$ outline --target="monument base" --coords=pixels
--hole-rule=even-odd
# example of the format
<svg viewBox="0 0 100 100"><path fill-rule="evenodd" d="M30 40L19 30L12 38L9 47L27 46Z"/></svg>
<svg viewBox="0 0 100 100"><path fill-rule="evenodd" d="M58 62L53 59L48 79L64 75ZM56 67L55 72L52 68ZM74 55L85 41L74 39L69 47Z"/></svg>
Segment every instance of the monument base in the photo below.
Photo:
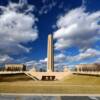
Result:
<svg viewBox="0 0 100 100"><path fill-rule="evenodd" d="M73 74L70 72L37 72L29 71L24 73L26 73L26 74L31 76L32 78L32 76L38 79L39 80L44 80L46 78L47 80L51 79L49 80L60 80L64 78L64 77L68 77L66 76Z"/></svg>

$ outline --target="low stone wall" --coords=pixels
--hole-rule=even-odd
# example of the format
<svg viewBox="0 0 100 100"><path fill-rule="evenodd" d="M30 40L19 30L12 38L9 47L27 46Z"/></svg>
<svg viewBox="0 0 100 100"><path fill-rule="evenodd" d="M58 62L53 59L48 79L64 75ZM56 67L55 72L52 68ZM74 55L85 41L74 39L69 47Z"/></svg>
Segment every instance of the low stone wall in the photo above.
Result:
<svg viewBox="0 0 100 100"><path fill-rule="evenodd" d="M100 72L95 72L87 71L89 72L84 72L80 71L82 72L71 72L74 74L86 75L99 76L100 76Z"/></svg>

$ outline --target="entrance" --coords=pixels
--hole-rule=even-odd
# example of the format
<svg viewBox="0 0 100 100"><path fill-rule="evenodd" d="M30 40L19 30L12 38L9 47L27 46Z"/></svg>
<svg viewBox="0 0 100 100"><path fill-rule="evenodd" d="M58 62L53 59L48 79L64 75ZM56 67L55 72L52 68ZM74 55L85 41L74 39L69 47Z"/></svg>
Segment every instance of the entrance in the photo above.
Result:
<svg viewBox="0 0 100 100"><path fill-rule="evenodd" d="M47 81L51 81L55 80L55 76L42 76L42 79L41 80Z"/></svg>

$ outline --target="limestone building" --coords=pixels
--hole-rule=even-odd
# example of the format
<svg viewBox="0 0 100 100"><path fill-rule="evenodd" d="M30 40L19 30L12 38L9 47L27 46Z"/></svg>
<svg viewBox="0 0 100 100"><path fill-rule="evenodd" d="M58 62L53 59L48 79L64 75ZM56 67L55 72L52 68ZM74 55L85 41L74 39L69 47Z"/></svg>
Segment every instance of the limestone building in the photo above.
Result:
<svg viewBox="0 0 100 100"><path fill-rule="evenodd" d="M5 71L26 71L26 66L23 64L6 64L5 67Z"/></svg>
<svg viewBox="0 0 100 100"><path fill-rule="evenodd" d="M77 67L76 68L77 72L95 72L100 71L100 64L80 64L75 66Z"/></svg>

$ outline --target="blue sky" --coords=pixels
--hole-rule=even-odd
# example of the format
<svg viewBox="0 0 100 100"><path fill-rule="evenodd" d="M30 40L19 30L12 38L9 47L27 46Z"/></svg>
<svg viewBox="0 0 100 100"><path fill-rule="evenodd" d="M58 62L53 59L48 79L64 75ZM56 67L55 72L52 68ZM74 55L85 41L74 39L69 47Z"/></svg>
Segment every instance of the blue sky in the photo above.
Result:
<svg viewBox="0 0 100 100"><path fill-rule="evenodd" d="M100 1L98 0L0 0L0 64L3 65L7 63L23 63L28 65L29 66L33 66L41 68L46 66L47 58L47 38L48 34L53 34L54 40L54 45L55 63L55 67L59 67L59 69L62 69L64 65L71 67L81 63L99 63L100 61L100 8Z"/></svg>

